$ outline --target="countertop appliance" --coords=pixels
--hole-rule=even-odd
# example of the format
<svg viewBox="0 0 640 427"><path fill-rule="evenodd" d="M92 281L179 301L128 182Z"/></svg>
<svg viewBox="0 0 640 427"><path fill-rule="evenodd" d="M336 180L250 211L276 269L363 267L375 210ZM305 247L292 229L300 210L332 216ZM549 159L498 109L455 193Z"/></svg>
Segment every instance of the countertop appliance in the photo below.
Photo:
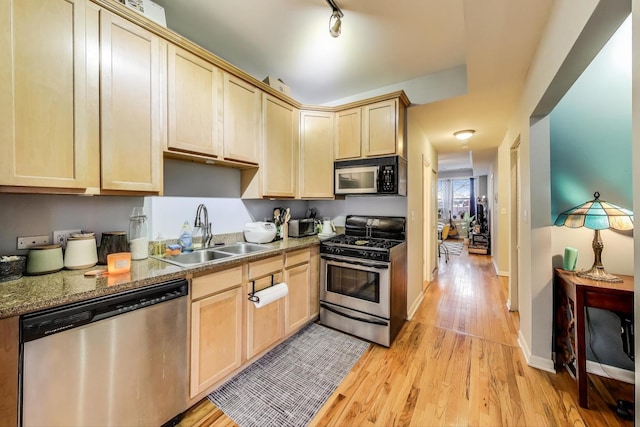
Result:
<svg viewBox="0 0 640 427"><path fill-rule="evenodd" d="M250 243L268 243L274 240L276 233L277 229L275 224L271 222L252 222L246 224L244 228L244 236L246 241Z"/></svg>
<svg viewBox="0 0 640 427"><path fill-rule="evenodd" d="M394 340L406 319L407 256L406 252L405 231L406 217L369 217L348 215L345 224L345 233L322 241L320 245L321 261L320 322L325 325L388 347Z"/></svg>
<svg viewBox="0 0 640 427"><path fill-rule="evenodd" d="M395 195L406 196L407 186L407 165L406 160L398 156L381 157L349 160L335 161L334 166L335 178L334 182L336 195Z"/></svg>
<svg viewBox="0 0 640 427"><path fill-rule="evenodd" d="M28 314L21 317L21 357L20 376L21 426L158 425L168 422L187 409L187 304L188 282L182 279L172 281Z"/></svg>
<svg viewBox="0 0 640 427"><path fill-rule="evenodd" d="M291 219L288 224L288 235L291 237L301 237L310 236L314 235L318 233L317 228L317 223L315 219L311 218L305 218L303 219Z"/></svg>

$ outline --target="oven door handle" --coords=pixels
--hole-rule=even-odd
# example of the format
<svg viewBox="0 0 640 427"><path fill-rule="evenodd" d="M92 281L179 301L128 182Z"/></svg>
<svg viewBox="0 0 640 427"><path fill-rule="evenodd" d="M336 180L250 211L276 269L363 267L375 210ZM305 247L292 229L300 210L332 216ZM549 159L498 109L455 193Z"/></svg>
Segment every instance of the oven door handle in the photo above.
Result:
<svg viewBox="0 0 640 427"><path fill-rule="evenodd" d="M379 325L388 327L389 323L382 320L372 319L368 319L350 315L351 314L344 313L338 310L323 303L320 303L320 307L321 307L338 315L354 320L367 323Z"/></svg>
<svg viewBox="0 0 640 427"><path fill-rule="evenodd" d="M388 269L390 265L384 264L370 263L359 261L357 261L350 259L347 261L343 259L336 258L324 255L321 255L321 258L326 259L324 260L336 262L347 265L357 265L377 269Z"/></svg>

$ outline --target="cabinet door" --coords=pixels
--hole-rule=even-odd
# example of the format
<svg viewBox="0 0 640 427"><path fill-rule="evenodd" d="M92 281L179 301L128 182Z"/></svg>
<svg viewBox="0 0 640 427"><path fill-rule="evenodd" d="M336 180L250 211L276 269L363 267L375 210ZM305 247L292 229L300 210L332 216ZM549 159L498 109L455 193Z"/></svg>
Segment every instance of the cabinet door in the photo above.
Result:
<svg viewBox="0 0 640 427"><path fill-rule="evenodd" d="M310 291L309 304L309 315L310 319L316 318L319 314L319 310L320 280L320 263L319 246L310 247L310 257L309 262L310 272L309 287Z"/></svg>
<svg viewBox="0 0 640 427"><path fill-rule="evenodd" d="M310 268L308 262L285 270L285 281L288 286L288 294L285 299L286 310L285 317L285 335L288 335L303 326L309 318L309 305L310 290L309 286L310 280Z"/></svg>
<svg viewBox="0 0 640 427"><path fill-rule="evenodd" d="M221 155L222 133L222 89L221 72L212 64L174 45L169 45L168 50L168 148L175 150L214 156Z"/></svg>
<svg viewBox="0 0 640 427"><path fill-rule="evenodd" d="M365 106L362 109L363 119L363 156L373 156L397 154L397 126L398 120L397 113L398 99L392 99Z"/></svg>
<svg viewBox="0 0 640 427"><path fill-rule="evenodd" d="M334 172L333 165L334 158L333 151L334 123L334 114L327 112L301 111L300 120L300 171L299 175L300 193L300 198L333 198L333 176Z"/></svg>
<svg viewBox="0 0 640 427"><path fill-rule="evenodd" d="M191 371L190 398L194 397L233 371L241 365L242 347L242 306L243 296L242 287L237 287L192 303L191 314Z"/></svg>
<svg viewBox="0 0 640 427"><path fill-rule="evenodd" d="M250 359L271 347L279 341L284 335L284 299L280 299L260 308L256 308L254 304L247 300L247 359ZM271 276L269 276L255 281L255 290L257 291L265 288L271 284ZM282 277L282 273L278 273L273 277L276 283L281 281ZM251 293L251 284L247 284L246 294Z"/></svg>
<svg viewBox="0 0 640 427"><path fill-rule="evenodd" d="M90 141L87 128L90 119L97 125L97 117L89 117L86 30L85 0L5 0L0 7L0 79L2 87L0 98L0 185L72 188L83 188L89 185L89 174L94 172L96 185L98 180L98 171L90 170L90 154L97 160L98 139L96 134ZM98 91L89 94L97 99Z"/></svg>
<svg viewBox="0 0 640 427"><path fill-rule="evenodd" d="M122 190L156 192L161 191L161 141L163 129L161 125L161 49L166 47L159 38L131 23L102 10L100 15L101 83L101 152L102 188L109 190Z"/></svg>
<svg viewBox="0 0 640 427"><path fill-rule="evenodd" d="M336 143L335 156L336 160L353 158L357 158L361 156L361 108L353 108L353 109L342 111L336 113Z"/></svg>
<svg viewBox="0 0 640 427"><path fill-rule="evenodd" d="M263 183L263 196L274 197L295 197L295 179L297 167L296 159L298 138L298 110L271 95L265 94L263 100L264 143L263 152L263 160L261 164Z"/></svg>
<svg viewBox="0 0 640 427"><path fill-rule="evenodd" d="M257 88L242 80L225 72L224 78L224 155L225 159L257 164L259 163L260 143L260 123L261 93Z"/></svg>

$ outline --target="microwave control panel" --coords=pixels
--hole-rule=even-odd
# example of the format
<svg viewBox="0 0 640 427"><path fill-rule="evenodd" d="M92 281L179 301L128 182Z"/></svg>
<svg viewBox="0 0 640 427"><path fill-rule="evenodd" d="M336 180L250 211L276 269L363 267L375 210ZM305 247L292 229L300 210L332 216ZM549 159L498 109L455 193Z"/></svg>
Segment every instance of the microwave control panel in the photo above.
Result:
<svg viewBox="0 0 640 427"><path fill-rule="evenodd" d="M384 165L380 167L380 191L383 193L391 193L395 191L395 185L396 187L394 172L395 166L391 165Z"/></svg>

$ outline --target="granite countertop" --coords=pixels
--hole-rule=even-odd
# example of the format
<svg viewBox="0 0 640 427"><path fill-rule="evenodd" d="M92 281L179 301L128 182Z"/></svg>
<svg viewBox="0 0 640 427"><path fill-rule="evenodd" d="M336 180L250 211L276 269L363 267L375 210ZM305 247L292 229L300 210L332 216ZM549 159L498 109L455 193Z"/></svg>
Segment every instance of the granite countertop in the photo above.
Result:
<svg viewBox="0 0 640 427"><path fill-rule="evenodd" d="M83 270L65 270L55 273L37 276L24 276L17 280L0 282L0 318L15 316L61 305L125 291L175 279L184 278L191 274L217 270L249 261L260 259L290 251L318 245L320 241L317 236L300 238L291 238L266 244L270 249L266 251L233 257L187 268L183 268L152 257L144 260L131 262L131 272L120 275L97 277L84 277L86 271L102 268L106 269L106 266L98 266Z"/></svg>

